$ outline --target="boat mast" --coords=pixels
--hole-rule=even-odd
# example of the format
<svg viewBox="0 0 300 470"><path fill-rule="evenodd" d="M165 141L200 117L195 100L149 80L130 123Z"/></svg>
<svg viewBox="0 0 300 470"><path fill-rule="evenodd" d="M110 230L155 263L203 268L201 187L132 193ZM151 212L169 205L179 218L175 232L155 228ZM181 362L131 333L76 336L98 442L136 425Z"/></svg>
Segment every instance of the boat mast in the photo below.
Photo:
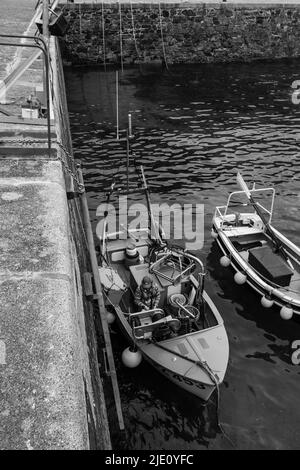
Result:
<svg viewBox="0 0 300 470"><path fill-rule="evenodd" d="M116 106L116 139L119 140L119 98L118 81L118 70L116 70Z"/></svg>
<svg viewBox="0 0 300 470"><path fill-rule="evenodd" d="M114 180L113 183L111 185L110 190L107 194L106 205L106 210L104 213L104 222L103 226L102 243L102 248L101 252L104 260L105 260L106 248L106 236L107 222L108 210L108 206L110 199L111 196L114 190L115 182Z"/></svg>

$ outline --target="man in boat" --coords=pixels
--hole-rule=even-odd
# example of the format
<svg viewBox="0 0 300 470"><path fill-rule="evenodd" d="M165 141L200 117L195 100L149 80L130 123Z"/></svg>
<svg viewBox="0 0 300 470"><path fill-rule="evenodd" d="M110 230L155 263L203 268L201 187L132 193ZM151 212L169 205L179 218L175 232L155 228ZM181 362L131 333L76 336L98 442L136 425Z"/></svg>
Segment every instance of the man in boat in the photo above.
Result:
<svg viewBox="0 0 300 470"><path fill-rule="evenodd" d="M145 276L142 281L141 285L136 289L135 296L135 302L138 307L142 310L149 310L157 308L159 303L160 297L160 293L158 287L149 276Z"/></svg>

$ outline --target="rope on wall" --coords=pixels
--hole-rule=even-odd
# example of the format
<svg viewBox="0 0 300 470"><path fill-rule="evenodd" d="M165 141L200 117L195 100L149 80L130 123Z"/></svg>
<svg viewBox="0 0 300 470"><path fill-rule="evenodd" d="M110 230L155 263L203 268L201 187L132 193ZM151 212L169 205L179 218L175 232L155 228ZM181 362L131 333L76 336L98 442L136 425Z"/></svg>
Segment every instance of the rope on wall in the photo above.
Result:
<svg viewBox="0 0 300 470"><path fill-rule="evenodd" d="M122 18L121 5L121 1L119 0L119 16L120 34L120 52L121 68L122 73L123 71L123 42L122 25Z"/></svg>
<svg viewBox="0 0 300 470"><path fill-rule="evenodd" d="M104 9L104 1L102 0L102 38L103 56L103 62L105 73L106 71L106 52L105 35L105 26Z"/></svg>
<svg viewBox="0 0 300 470"><path fill-rule="evenodd" d="M134 17L133 12L132 1L130 0L131 17L132 27L132 33L134 41L136 53L139 60L140 56L137 45L136 36L135 28Z"/></svg>
<svg viewBox="0 0 300 470"><path fill-rule="evenodd" d="M162 15L160 1L158 3L159 13L160 29L161 33L161 37L163 53L165 65L167 70L169 70L166 56L165 43L163 35L163 34Z"/></svg>

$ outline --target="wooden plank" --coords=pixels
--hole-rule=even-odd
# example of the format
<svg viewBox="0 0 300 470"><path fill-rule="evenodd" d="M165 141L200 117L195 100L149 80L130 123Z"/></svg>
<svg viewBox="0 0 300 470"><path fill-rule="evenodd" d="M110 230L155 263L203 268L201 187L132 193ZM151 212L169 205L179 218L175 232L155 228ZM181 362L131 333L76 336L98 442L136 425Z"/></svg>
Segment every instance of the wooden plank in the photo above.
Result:
<svg viewBox="0 0 300 470"><path fill-rule="evenodd" d="M105 344L113 391L115 403L119 424L121 430L125 429L120 396L112 348L107 318L106 310L103 297L98 265L95 249L93 233L89 216L89 212L86 194L84 191L81 196L81 204L83 215L83 221L86 233L89 249L92 268L98 303L102 328ZM84 185L81 168L78 172L80 183Z"/></svg>

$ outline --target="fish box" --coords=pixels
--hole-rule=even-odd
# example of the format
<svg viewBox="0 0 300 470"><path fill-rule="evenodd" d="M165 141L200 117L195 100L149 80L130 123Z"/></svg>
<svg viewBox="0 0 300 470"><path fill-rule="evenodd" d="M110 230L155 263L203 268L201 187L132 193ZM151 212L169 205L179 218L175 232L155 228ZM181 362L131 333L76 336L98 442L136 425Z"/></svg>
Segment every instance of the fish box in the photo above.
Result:
<svg viewBox="0 0 300 470"><path fill-rule="evenodd" d="M292 269L288 266L284 259L278 254L274 252L270 246L265 246L263 247L249 250L249 258L248 260L251 266L260 274L265 277L269 280L283 287L289 286L293 273Z"/></svg>

